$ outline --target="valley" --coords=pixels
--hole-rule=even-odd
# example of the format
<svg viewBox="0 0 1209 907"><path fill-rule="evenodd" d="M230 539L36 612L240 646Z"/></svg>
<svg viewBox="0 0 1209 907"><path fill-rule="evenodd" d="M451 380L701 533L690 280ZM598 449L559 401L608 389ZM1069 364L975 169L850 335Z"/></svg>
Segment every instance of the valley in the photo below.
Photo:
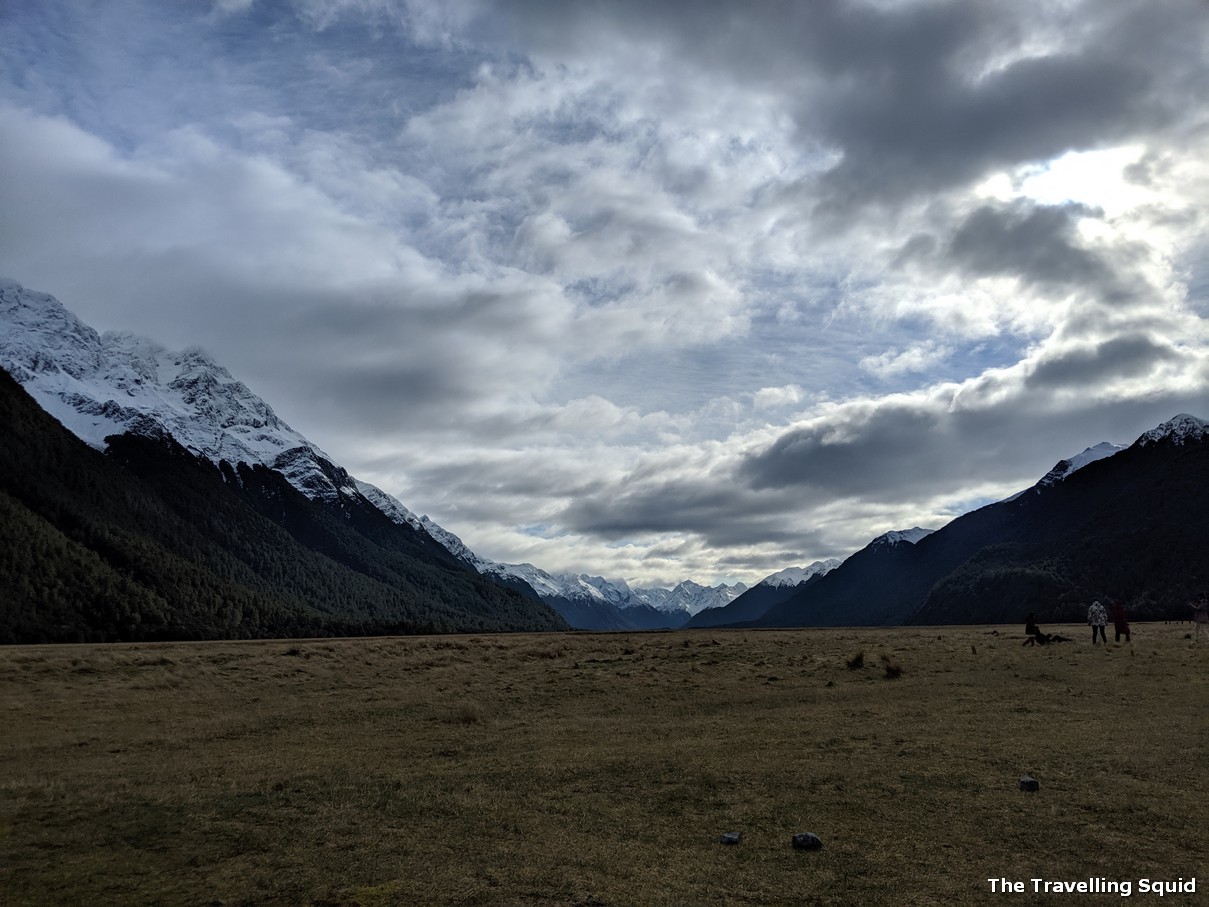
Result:
<svg viewBox="0 0 1209 907"><path fill-rule="evenodd" d="M460 538L372 484L357 479L276 416L272 408L196 346L176 353L130 333L97 333L51 296L0 279L0 414L12 429L0 440L0 579L13 591L0 602L0 642L81 642L552 630L634 631L714 627L892 626L997 623L1031 610L1044 622L1076 620L1092 598L1121 600L1135 619L1173 620L1209 583L1201 554L1209 537L1209 422L1184 412L1144 433L1129 447L1102 442L1058 463L1033 486L961 514L936 530L917 527L883 533L849 556L782 568L750 587L741 581L707 586L685 578L669 586L632 587L626 579L583 573L550 573L529 563L507 564L476 555Z"/></svg>
<svg viewBox="0 0 1209 907"><path fill-rule="evenodd" d="M1081 625L1045 626L1075 641L1045 648L1023 648L1020 625L601 634L574 633L3 647L0 652L5 734L0 739L3 886L14 903L500 904L991 903L988 879L1198 878L1198 894L1205 883L1203 754L1209 749L1209 645L1192 645L1189 624L1135 623L1132 644L1092 648ZM789 837L805 830L821 836L821 851L795 851ZM1024 773L1041 782L1035 794L1017 788ZM730 830L743 833L737 848L718 843ZM1014 902L1043 902L1030 892Z"/></svg>

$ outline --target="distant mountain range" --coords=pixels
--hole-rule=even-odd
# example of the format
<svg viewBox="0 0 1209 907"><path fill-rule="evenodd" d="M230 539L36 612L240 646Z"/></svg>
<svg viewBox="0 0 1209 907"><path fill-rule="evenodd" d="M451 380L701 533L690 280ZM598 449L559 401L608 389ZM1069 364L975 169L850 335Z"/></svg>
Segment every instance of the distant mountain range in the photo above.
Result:
<svg viewBox="0 0 1209 907"><path fill-rule="evenodd" d="M753 587L680 583L674 588L632 588L623 581L584 574L551 574L529 564L502 564L479 557L454 535L375 486L356 479L275 415L271 407L197 348L176 353L129 333L97 334L52 297L0 280L0 365L14 380L0 380L8 433L1 444L0 583L13 590L0 604L0 641L157 638L579 628L597 630L1014 621L1030 610L1047 620L1070 619L1091 595L1124 599L1138 616L1167 614L1209 583L1201 558L1209 537L1206 422L1184 414L1146 434L1127 450L1104 442L1060 463L1027 491L958 518L936 532L919 528L884 534L841 563L835 559L776 572Z"/></svg>
<svg viewBox="0 0 1209 907"><path fill-rule="evenodd" d="M551 574L529 564L502 564L478 556L455 535L424 516L417 516L393 496L351 476L318 447L278 418L270 406L198 348L172 352L147 339L125 332L96 333L50 295L27 290L13 281L0 280L0 363L44 409L79 439L96 450L109 450L115 436L171 441L190 455L218 466L260 468L274 473L311 503L339 510L350 507L374 511L410 531L420 548L444 563L454 559L494 584L554 610L573 628L627 630L679 627L702 609L724 605L746 589L744 585L705 587L687 580L674 588L631 589L624 581L569 574ZM477 619L464 625L441 618L433 626L468 630L482 625ZM546 627L544 615L533 627Z"/></svg>
<svg viewBox="0 0 1209 907"><path fill-rule="evenodd" d="M1209 567L1203 554L1209 549L1209 422L1184 413L1144 434L1128 449L1102 443L1058 464L1030 489L957 518L935 532L919 529L882 535L822 576L777 599L755 617L742 595L727 608L736 619L718 621L721 625L773 627L1017 622L1030 612L1047 621L1082 620L1092 598L1122 602L1136 619L1187 616L1187 603L1209 585Z"/></svg>
<svg viewBox="0 0 1209 907"><path fill-rule="evenodd" d="M769 576L728 603L700 611L686 623L687 628L715 627L757 620L774 606L793 597L800 590L816 582L843 563L838 559L833 558L823 561L817 561L807 567L790 567Z"/></svg>
<svg viewBox="0 0 1209 907"><path fill-rule="evenodd" d="M565 621L534 595L502 587L469 568L427 533L381 510L346 472L276 417L270 408L198 350L173 353L129 335L97 335L52 298L7 282L0 293L0 527L0 642L84 641L567 629Z"/></svg>

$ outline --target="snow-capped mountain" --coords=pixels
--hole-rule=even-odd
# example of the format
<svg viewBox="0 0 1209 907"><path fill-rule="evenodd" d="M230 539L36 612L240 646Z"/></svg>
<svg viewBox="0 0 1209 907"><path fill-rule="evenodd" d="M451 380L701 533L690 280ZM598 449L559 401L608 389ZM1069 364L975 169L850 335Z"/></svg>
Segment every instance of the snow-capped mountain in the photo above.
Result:
<svg viewBox="0 0 1209 907"><path fill-rule="evenodd" d="M1061 481L1080 469L1091 463L1113 455L1125 449L1124 445L1119 445L1108 442L1102 442L1068 459L1061 460L1044 476L1037 482L1036 486L1046 487Z"/></svg>
<svg viewBox="0 0 1209 907"><path fill-rule="evenodd" d="M817 561L806 567L790 567L772 574L727 602L699 611L685 626L692 628L698 628L739 624L758 618L774 605L788 598L801 588L818 580L843 563L838 559L833 558L823 561Z"/></svg>
<svg viewBox="0 0 1209 907"><path fill-rule="evenodd" d="M600 576L592 576L585 574L577 575L564 575L560 578L565 582L574 583L576 588L581 589L589 595L598 595L606 601L618 606L626 606L632 603L635 598L634 592L624 580L611 581Z"/></svg>
<svg viewBox="0 0 1209 907"><path fill-rule="evenodd" d="M793 587L805 582L815 576L824 575L839 566L842 561L837 558L830 558L822 561L816 561L806 567L790 567L767 576L759 582L756 586L785 587Z"/></svg>
<svg viewBox="0 0 1209 907"><path fill-rule="evenodd" d="M1134 444L1143 447L1166 441L1180 446L1203 440L1209 433L1209 422L1188 414L1179 414L1172 419L1141 435Z"/></svg>
<svg viewBox="0 0 1209 907"><path fill-rule="evenodd" d="M608 603L615 606L622 601L630 601L632 594L624 582L612 583L600 577L571 574L552 574L531 564L510 564L485 561L481 571L488 574L521 579L534 588L542 597Z"/></svg>
<svg viewBox="0 0 1209 907"><path fill-rule="evenodd" d="M97 333L51 295L28 290L15 281L0 279L0 362L37 402L74 434L95 448L104 449L106 437L127 432L142 435L166 434L190 452L216 463L262 465L278 472L309 498L329 501L361 496L396 523L425 532L462 562L505 586L528 587L544 600L604 606L610 628L625 628L626 621L611 614L631 608L653 608L672 615L693 613L738 595L742 587L705 587L688 581L673 589L632 589L623 581L576 574L551 574L530 564L505 564L482 558L466 546L459 537L426 517L417 515L389 493L351 476L322 450L279 418L269 405L197 347L173 352L150 340L125 332Z"/></svg>
<svg viewBox="0 0 1209 907"><path fill-rule="evenodd" d="M905 530L893 530L879 536L870 542L870 546L880 545L889 546L894 546L906 544L914 545L924 538L932 534L935 530L917 527Z"/></svg>
<svg viewBox="0 0 1209 907"><path fill-rule="evenodd" d="M544 598L606 603L622 611L633 608L646 607L670 614L684 613L690 615L732 600L747 588L741 583L709 587L690 581L683 581L672 589L658 587L632 588L623 580L583 574L553 574L529 564L506 564L479 559L480 572L524 580Z"/></svg>
<svg viewBox="0 0 1209 907"><path fill-rule="evenodd" d="M0 362L39 404L89 445L103 450L107 436L129 432L143 435L165 433L189 451L210 461L262 465L279 472L308 498L325 500L362 495L393 521L427 533L460 560L485 574L495 565L475 555L458 538L424 516L417 516L394 497L370 484L351 477L322 450L275 415L271 407L197 347L175 352L131 333L99 333L80 320L51 295L31 291L12 281L0 281Z"/></svg>
<svg viewBox="0 0 1209 907"><path fill-rule="evenodd" d="M1029 492L1035 493L1059 483L1090 464L1107 458L1126 450L1128 446L1105 441L1087 448L1077 455L1061 460L1033 486L1006 499L1012 501ZM1143 446L1168 440L1176 444L1199 440L1209 431L1209 423L1188 414L1180 414L1142 435L1133 443Z"/></svg>
<svg viewBox="0 0 1209 907"><path fill-rule="evenodd" d="M280 419L269 405L197 347L175 352L131 333L95 332L50 295L31 291L14 282L0 279L0 363L42 407L84 442L103 450L110 435L168 436L197 456L215 462L258 464L280 473L292 486L314 501L368 503L395 522L422 532L475 571L554 606L575 626L616 629L679 625L703 612L726 608L748 589L742 584L709 587L687 580L672 588L631 588L625 581L584 574L552 574L530 564L502 564L477 556L457 536L423 516L418 516L383 490L352 477L323 451ZM1209 436L1209 422L1185 413L1140 436L1132 448L1200 446ZM840 562L833 560L782 570L766 578L752 590L792 589L823 578L827 589L837 588L841 578L831 575ZM1116 455L1125 448L1105 442L1059 463L1031 489L1040 497L1081 469ZM933 533L916 527L882 534L856 555L899 557Z"/></svg>
<svg viewBox="0 0 1209 907"><path fill-rule="evenodd" d="M267 404L196 347L175 353L134 334L113 332L98 334L51 296L30 291L11 281L0 282L0 362L39 404L79 438L102 450L107 436L129 432L142 435L164 432L192 453L214 462L261 464L282 473L292 485L311 498L330 499L357 491L352 479L321 450L280 419Z"/></svg>
<svg viewBox="0 0 1209 907"><path fill-rule="evenodd" d="M720 607L730 603L748 588L741 582L730 585L721 584L712 588L687 580L674 587L662 600L649 602L652 606L667 612L683 611L694 615L705 609ZM654 590L647 590L648 594Z"/></svg>
<svg viewBox="0 0 1209 907"><path fill-rule="evenodd" d="M367 483L357 481L356 486L361 493L390 518L426 532L456 557L481 573L507 585L525 584L577 626L584 629L625 629L627 622L626 610L648 608L670 615L671 619L659 625L674 626L717 601L728 602L743 591L743 585L707 587L691 582L680 583L675 589L658 588L632 588L623 580L583 574L552 574L530 563L513 564L498 562L481 557L466 546L458 536L438 525L426 516L418 516L391 495ZM642 623L645 628L652 623L648 616Z"/></svg>

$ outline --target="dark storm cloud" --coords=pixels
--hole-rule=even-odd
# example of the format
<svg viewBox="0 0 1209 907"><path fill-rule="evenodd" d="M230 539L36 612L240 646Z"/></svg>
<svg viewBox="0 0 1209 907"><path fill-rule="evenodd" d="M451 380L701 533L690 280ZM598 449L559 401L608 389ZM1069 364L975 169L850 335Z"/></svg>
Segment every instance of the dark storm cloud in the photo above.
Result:
<svg viewBox="0 0 1209 907"><path fill-rule="evenodd" d="M606 537L641 532L679 532L692 525L698 531L717 526L748 510L742 489L716 482L704 483L697 477L683 479L670 476L662 480L631 476L618 488L609 489L606 494L585 496L569 505L565 515L568 525L576 531L599 533Z"/></svg>
<svg viewBox="0 0 1209 907"><path fill-rule="evenodd" d="M1088 390L1100 379L1130 377L1172 358L1174 353L1141 337L1105 343L1090 353L1074 353L1040 367L1022 392L983 408L959 409L959 395L839 408L824 421L791 429L763 448L705 471L665 464L663 468L639 470L571 500L558 520L573 531L605 539L662 532L694 537L722 552L752 545L774 545L814 552L811 558L837 552L837 528L824 530L801 519L804 513L821 522L838 515L857 526L876 525L896 508L917 514L924 500L979 500L960 495L978 481L1010 479L1019 491L1041 477L1058 461L1102 440L1129 443L1160 421L1182 411L1203 411L1205 398L1198 388L1131 400L1100 398L1091 393L1078 409L1045 409L1056 382L1064 389ZM878 532L907 526L882 525L843 540L857 547ZM934 521L939 526L955 513L941 506ZM997 396L1009 385L980 388L983 394Z"/></svg>
<svg viewBox="0 0 1209 907"><path fill-rule="evenodd" d="M789 524L783 519L790 506L783 495L759 494L740 484L697 477L669 477L648 479L633 487L628 480L620 491L614 486L573 498L559 518L572 531L607 538L614 538L645 534L684 534L696 537L706 544L721 549L755 544L800 545L818 541L816 533Z"/></svg>
<svg viewBox="0 0 1209 907"><path fill-rule="evenodd" d="M996 461L1026 460L1030 449L1044 446L1043 435L1058 435L1055 424L1026 439L1017 437L1020 414L1004 411L992 414L976 412L950 413L924 401L880 406L876 411L837 417L827 424L789 430L765 449L745 459L738 474L755 489L792 489L815 505L839 499L902 501L941 494L989 471ZM1064 449L1060 442L1050 449Z"/></svg>
<svg viewBox="0 0 1209 907"><path fill-rule="evenodd" d="M824 102L821 127L843 149L843 160L821 178L822 208L829 213L843 214L845 206L896 202L969 183L990 170L1048 158L1073 149L1084 149L1128 137L1137 127L1165 119L1169 113L1150 96L1151 77L1110 60L1063 57L1021 61L972 83L944 72L915 73L904 70L890 74L884 83L866 79Z"/></svg>
<svg viewBox="0 0 1209 907"><path fill-rule="evenodd" d="M800 185L801 203L845 221L867 204L894 204L928 193L966 185L987 171L1050 158L1069 150L1091 149L1177 123L1189 110L1183 103L1208 76L1204 45L1209 22L1203 2L1083 4L1069 11L1041 3L920 2L881 7L858 2L765 3L754 10L717 0L713 2L509 4L508 11L517 38L552 56L588 55L618 39L658 54L669 51L700 79L726 78L781 95L797 120L803 148L838 152L840 159L813 184Z"/></svg>
<svg viewBox="0 0 1209 907"><path fill-rule="evenodd" d="M1004 397L1010 383L980 388L982 396L999 399L989 405L962 409L962 396L922 398L838 411L825 422L791 429L741 462L736 474L738 481L758 491L780 489L813 506L842 499L884 503L944 495L980 478L1004 474L1008 464L1024 481L1039 478L1059 458L1069 456L1101 439L1129 443L1159 420L1181 411L1204 409L1203 393L1172 390L1133 400L1101 398L1090 392L1077 410L1047 408L1054 390L1088 391L1101 381L1147 375L1156 365L1179 358L1175 351L1145 337L1125 337L1042 363L1024 382L1025 387Z"/></svg>
<svg viewBox="0 0 1209 907"><path fill-rule="evenodd" d="M1204 203L1209 182L1203 159L1209 11L1202 0L1093 2L926 0L685 0L225 0L217 5L43 0L0 12L0 272L57 296L98 328L133 329L175 348L198 343L347 468L437 519L485 556L612 576L717 579L723 569L745 578L855 549L885 529L938 524L967 505L1022 487L1090 443L1127 440L1179 411L1206 414Z"/></svg>
<svg viewBox="0 0 1209 907"><path fill-rule="evenodd" d="M1075 230L1078 217L1092 212L1080 205L1044 206L1030 207L1021 205L999 208L987 205L976 210L960 225L948 246L948 257L973 276L1015 275L1032 282L1061 285L1099 283L1111 277L1111 271L1098 256L1075 244Z"/></svg>
<svg viewBox="0 0 1209 907"><path fill-rule="evenodd" d="M897 262L928 262L938 267L956 267L970 277L1017 277L1027 284L1041 285L1060 290L1082 287L1090 289L1108 286L1116 281L1115 271L1101 256L1080 244L1076 232L1078 219L1097 213L1078 204L1041 206L1018 202L1006 205L982 205L965 218L943 245L930 234L917 234L904 244Z"/></svg>
<svg viewBox="0 0 1209 907"><path fill-rule="evenodd" d="M1031 388L1074 387L1090 387L1113 379L1136 378L1150 374L1156 367L1181 359L1181 354L1169 345L1142 334L1132 334L1113 338L1088 348L1068 351L1061 355L1042 361L1027 378L1026 385Z"/></svg>
<svg viewBox="0 0 1209 907"><path fill-rule="evenodd" d="M1204 47L1207 18L1203 3L1172 3L1157 11L1153 4L1085 4L1073 12L1079 27L1067 22L1047 23L1044 8L1014 4L1015 23L1008 21L1008 7L989 4L906 4L900 8L839 18L856 27L853 41L876 53L852 58L829 70L830 84L811 99L812 118L803 118L803 129L817 128L841 149L844 158L821 178L823 207L842 216L846 206L874 202L889 203L969 183L986 172L1122 140L1175 123L1188 109L1173 100L1186 94L1190 75L1206 78ZM977 67L1007 50L1026 32L1030 17L1035 17L1044 37L1047 24L1064 29L1064 40L1037 54L1025 55L995 70L978 74ZM865 31L885 32L888 40L866 42L860 37Z"/></svg>
<svg viewBox="0 0 1209 907"><path fill-rule="evenodd" d="M904 495L919 493L918 480L929 475L937 477L951 429L936 412L921 404L888 404L862 420L845 423L837 419L826 424L788 431L764 450L748 457L741 467L739 475L755 489L795 487L821 501L870 493L876 487L879 494Z"/></svg>

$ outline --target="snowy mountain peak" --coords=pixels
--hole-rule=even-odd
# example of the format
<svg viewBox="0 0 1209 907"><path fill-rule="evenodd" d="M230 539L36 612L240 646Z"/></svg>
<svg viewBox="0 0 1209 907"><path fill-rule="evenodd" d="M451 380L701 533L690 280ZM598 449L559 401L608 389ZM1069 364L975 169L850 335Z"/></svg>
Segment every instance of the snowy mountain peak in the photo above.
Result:
<svg viewBox="0 0 1209 907"><path fill-rule="evenodd" d="M104 449L107 436L129 432L146 435L167 434L191 452L208 460L267 466L280 472L298 489L311 498L332 499L357 492L352 479L321 450L277 417L271 408L197 346L174 352L131 332L96 333L50 295L33 292L10 280L0 284L0 362L53 417L91 446Z"/></svg>
<svg viewBox="0 0 1209 907"><path fill-rule="evenodd" d="M653 606L665 611L687 611L692 616L708 608L721 607L730 603L749 588L741 582L730 585L722 584L712 587L708 587L690 580L685 580L669 591L663 599L657 603L652 602ZM642 590L648 593L655 590Z"/></svg>
<svg viewBox="0 0 1209 907"><path fill-rule="evenodd" d="M1143 434L1135 443L1143 447L1166 440L1179 446L1188 442L1202 440L1209 432L1209 422L1186 413L1181 413L1170 420Z"/></svg>
<svg viewBox="0 0 1209 907"><path fill-rule="evenodd" d="M928 535L932 534L935 530L918 527L914 527L907 530L891 531L875 538L871 544L880 544L892 546L903 544L915 544Z"/></svg>
<svg viewBox="0 0 1209 907"><path fill-rule="evenodd" d="M1089 464L1116 454L1126 448L1109 442L1102 442L1068 459L1060 460L1037 484L1043 486L1049 486L1063 480L1073 473Z"/></svg>
<svg viewBox="0 0 1209 907"><path fill-rule="evenodd" d="M634 592L624 580L609 580L599 576L590 576L586 574L581 574L576 577L578 584L591 594L595 593L605 600L619 607L632 606L638 602Z"/></svg>
<svg viewBox="0 0 1209 907"><path fill-rule="evenodd" d="M404 523L426 532L456 557L479 572L505 582L518 580L526 584L544 599L607 604L621 610L644 606L674 614L683 611L694 613L720 600L728 602L746 589L742 584L710 588L687 580L672 590L663 588L633 589L623 580L585 574L552 574L529 563L515 564L500 563L483 558L467 547L459 537L438 525L426 516L418 517L394 497L368 483L356 481L357 490L395 522Z"/></svg>
<svg viewBox="0 0 1209 907"><path fill-rule="evenodd" d="M553 575L530 564L500 564L477 556L458 537L425 517L418 516L382 489L355 479L275 414L272 408L198 346L174 352L149 339L126 331L96 332L51 295L28 290L15 281L0 278L0 362L39 404L84 442L103 450L108 436L126 433L170 437L197 456L219 463L261 465L281 473L294 487L312 499L331 500L360 495L395 522L425 532L471 568L509 584L524 581L542 597L601 602L621 609L647 606L672 613L695 612L729 602L746 589L744 585L707 587L687 580L674 588L631 589L624 581L583 574Z"/></svg>
<svg viewBox="0 0 1209 907"><path fill-rule="evenodd" d="M15 379L24 384L36 375L63 373L68 377L78 379L101 364L100 339L96 331L82 322L53 296L25 289L21 284L5 279L0 285L0 323L5 329L0 339L0 348L4 353L3 362Z"/></svg>
<svg viewBox="0 0 1209 907"><path fill-rule="evenodd" d="M830 558L823 561L816 561L806 567L790 567L772 574L760 581L757 585L761 586L782 587L798 585L817 575L826 574L840 565L842 561L836 558Z"/></svg>

